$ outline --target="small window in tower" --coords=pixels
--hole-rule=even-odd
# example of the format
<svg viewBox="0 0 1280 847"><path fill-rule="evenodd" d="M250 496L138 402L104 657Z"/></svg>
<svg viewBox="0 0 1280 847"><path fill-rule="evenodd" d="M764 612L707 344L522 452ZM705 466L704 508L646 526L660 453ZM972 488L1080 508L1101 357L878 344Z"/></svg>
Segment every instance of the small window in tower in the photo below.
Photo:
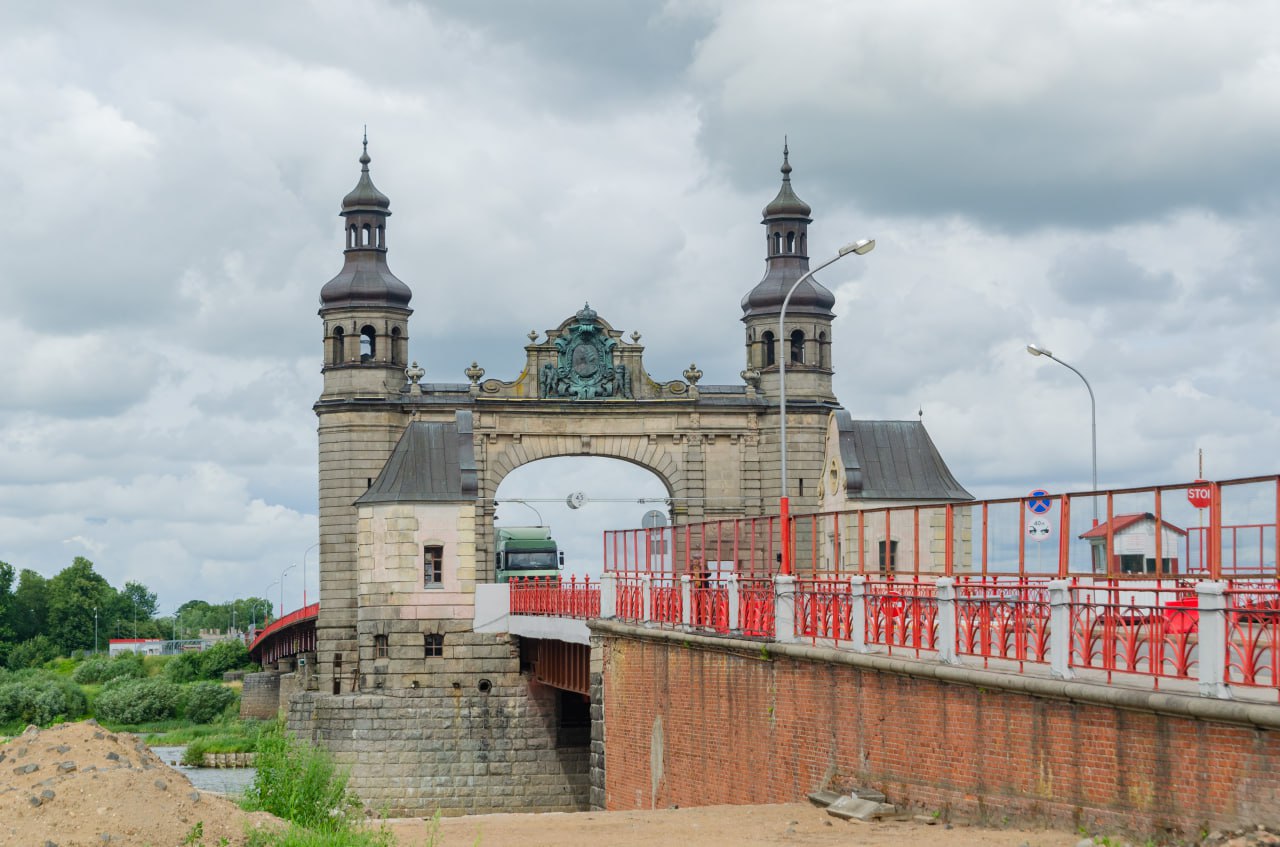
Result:
<svg viewBox="0 0 1280 847"><path fill-rule="evenodd" d="M385 227L380 224L377 228L377 247L381 248L385 248Z"/></svg>
<svg viewBox="0 0 1280 847"><path fill-rule="evenodd" d="M362 246L370 246L371 240L371 229L370 225L366 224L362 226Z"/></svg>
<svg viewBox="0 0 1280 847"><path fill-rule="evenodd" d="M772 331L765 331L762 336L764 367L774 366L776 364L775 343L775 338Z"/></svg>
<svg viewBox="0 0 1280 847"><path fill-rule="evenodd" d="M781 254L782 250L782 234L780 232L774 233L773 240L773 253L776 255Z"/></svg>
<svg viewBox="0 0 1280 847"><path fill-rule="evenodd" d="M802 255L807 255L806 235L802 233L799 238L799 253Z"/></svg>
<svg viewBox="0 0 1280 847"><path fill-rule="evenodd" d="M360 362L366 362L373 361L376 355L376 331L373 326L367 325L361 329L361 351Z"/></svg>
<svg viewBox="0 0 1280 847"><path fill-rule="evenodd" d="M829 349L827 343L827 337L825 332L820 332L818 338L818 366L825 368L830 367L829 358Z"/></svg>
<svg viewBox="0 0 1280 847"><path fill-rule="evenodd" d="M796 245L796 235L794 231L788 232L786 237L787 245L786 252L789 254L794 254Z"/></svg>
<svg viewBox="0 0 1280 847"><path fill-rule="evenodd" d="M430 633L424 636L424 658L438 658L443 657L444 634Z"/></svg>
<svg viewBox="0 0 1280 847"><path fill-rule="evenodd" d="M442 574L443 558L443 547L439 545L429 545L424 547L424 587L429 588L443 588Z"/></svg>
<svg viewBox="0 0 1280 847"><path fill-rule="evenodd" d="M347 247L350 248L357 246L357 229L354 224L347 229Z"/></svg>
<svg viewBox="0 0 1280 847"><path fill-rule="evenodd" d="M384 634L380 634L374 636L374 659L383 659L388 658L389 652L389 647L388 636Z"/></svg>
<svg viewBox="0 0 1280 847"><path fill-rule="evenodd" d="M334 365L343 363L345 355L345 336L343 328L340 326L334 327L333 338L332 362Z"/></svg>
<svg viewBox="0 0 1280 847"><path fill-rule="evenodd" d="M790 343L790 359L791 363L804 364L804 333L800 330L796 330L791 334Z"/></svg>
<svg viewBox="0 0 1280 847"><path fill-rule="evenodd" d="M878 541L879 564L881 572L888 573L896 570L899 542L896 540L890 540L886 551L886 541Z"/></svg>
<svg viewBox="0 0 1280 847"><path fill-rule="evenodd" d="M391 359L393 364L404 364L403 341L401 335L401 331L399 327L393 327L391 331Z"/></svg>

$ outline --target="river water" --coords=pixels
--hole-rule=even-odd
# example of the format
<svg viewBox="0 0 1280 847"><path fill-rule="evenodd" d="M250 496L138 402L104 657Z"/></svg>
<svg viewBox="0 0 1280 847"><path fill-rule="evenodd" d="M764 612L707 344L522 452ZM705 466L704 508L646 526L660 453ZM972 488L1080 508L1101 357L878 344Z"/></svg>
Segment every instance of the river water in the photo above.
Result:
<svg viewBox="0 0 1280 847"><path fill-rule="evenodd" d="M234 796L241 794L253 781L256 771L253 767L239 768L218 768L190 767L180 764L186 746L152 746L152 751L158 755L165 763L170 765L187 777L198 790Z"/></svg>

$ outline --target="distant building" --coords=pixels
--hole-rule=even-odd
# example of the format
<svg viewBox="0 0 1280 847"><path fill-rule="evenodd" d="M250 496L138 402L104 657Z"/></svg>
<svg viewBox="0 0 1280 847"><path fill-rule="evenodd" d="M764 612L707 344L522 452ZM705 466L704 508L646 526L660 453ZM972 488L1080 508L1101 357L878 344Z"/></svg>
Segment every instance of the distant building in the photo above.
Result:
<svg viewBox="0 0 1280 847"><path fill-rule="evenodd" d="M1156 538L1156 519L1153 513L1114 515L1110 521L1102 523L1079 536L1090 543L1092 567L1095 573L1143 574L1175 574L1179 572L1179 553L1184 547L1187 531L1161 519L1160 557L1161 563L1157 567ZM1108 530L1113 539L1111 569L1105 560Z"/></svg>
<svg viewBox="0 0 1280 847"><path fill-rule="evenodd" d="M161 655L164 651L165 640L159 639L122 638L109 640L109 655L113 657L125 653L137 653L145 655Z"/></svg>

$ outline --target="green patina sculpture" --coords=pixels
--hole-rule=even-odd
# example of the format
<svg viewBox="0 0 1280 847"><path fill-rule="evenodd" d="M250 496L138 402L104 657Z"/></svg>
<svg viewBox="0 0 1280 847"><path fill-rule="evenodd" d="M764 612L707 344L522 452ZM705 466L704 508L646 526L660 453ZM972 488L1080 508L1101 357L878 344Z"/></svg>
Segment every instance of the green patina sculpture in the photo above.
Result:
<svg viewBox="0 0 1280 847"><path fill-rule="evenodd" d="M613 352L617 342L606 332L597 319L597 313L587 304L576 315L577 323L567 328L554 342L558 355L558 363L544 363L539 374L539 395L543 398L561 398L585 400L615 397L632 399L630 375L624 365L614 363Z"/></svg>

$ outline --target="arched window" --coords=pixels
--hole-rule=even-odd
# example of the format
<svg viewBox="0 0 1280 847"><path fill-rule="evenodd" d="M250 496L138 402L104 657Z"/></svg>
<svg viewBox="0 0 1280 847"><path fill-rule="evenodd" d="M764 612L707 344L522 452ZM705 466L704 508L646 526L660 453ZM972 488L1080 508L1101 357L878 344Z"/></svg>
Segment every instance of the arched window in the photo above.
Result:
<svg viewBox="0 0 1280 847"><path fill-rule="evenodd" d="M798 364L804 364L804 333L800 330L794 330L790 337L790 362Z"/></svg>
<svg viewBox="0 0 1280 847"><path fill-rule="evenodd" d="M807 255L807 250L806 235L802 232L799 238L799 251L798 251L800 255Z"/></svg>
<svg viewBox="0 0 1280 847"><path fill-rule="evenodd" d="M371 228L369 224L365 224L362 228L362 246L370 246L371 242Z"/></svg>
<svg viewBox="0 0 1280 847"><path fill-rule="evenodd" d="M341 325L334 328L332 339L333 340L331 364L343 364L345 353L345 334Z"/></svg>
<svg viewBox="0 0 1280 847"><path fill-rule="evenodd" d="M818 365L822 368L830 368L829 353L829 349L827 341L827 336L825 332L820 332L818 338Z"/></svg>
<svg viewBox="0 0 1280 847"><path fill-rule="evenodd" d="M787 246L785 251L789 254L794 254L796 245L796 235L794 231L788 231L786 238Z"/></svg>
<svg viewBox="0 0 1280 847"><path fill-rule="evenodd" d="M366 362L373 361L376 355L376 330L371 325L366 325L361 330L361 349L360 362Z"/></svg>
<svg viewBox="0 0 1280 847"><path fill-rule="evenodd" d="M377 227L377 247L381 248L385 248L385 228L382 224Z"/></svg>
<svg viewBox="0 0 1280 847"><path fill-rule="evenodd" d="M772 331L765 331L761 337L763 349L763 363L766 368L776 364L775 345L775 337Z"/></svg>
<svg viewBox="0 0 1280 847"><path fill-rule="evenodd" d="M352 248L357 246L357 229L355 225L351 225L348 229L347 234L347 248Z"/></svg>
<svg viewBox="0 0 1280 847"><path fill-rule="evenodd" d="M774 233L773 254L778 256L782 251L782 234L779 232Z"/></svg>
<svg viewBox="0 0 1280 847"><path fill-rule="evenodd" d="M391 333L391 345L390 349L391 355L391 360L393 364L403 364L404 358L402 347L402 342L401 331L399 327L393 327Z"/></svg>

